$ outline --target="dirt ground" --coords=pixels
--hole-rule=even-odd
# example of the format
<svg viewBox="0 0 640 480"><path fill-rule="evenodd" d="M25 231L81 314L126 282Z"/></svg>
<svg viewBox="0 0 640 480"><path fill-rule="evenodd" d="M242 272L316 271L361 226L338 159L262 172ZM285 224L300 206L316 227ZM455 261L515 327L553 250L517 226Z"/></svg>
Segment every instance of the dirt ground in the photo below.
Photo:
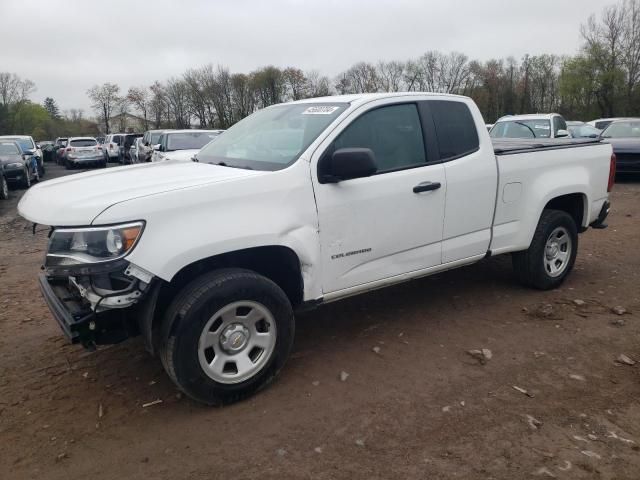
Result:
<svg viewBox="0 0 640 480"><path fill-rule="evenodd" d="M40 296L35 280L46 248L46 228L39 227L35 236L15 211L22 190L13 190L9 201L0 202L0 479L163 479L268 478L333 479L337 478L470 479L640 479L640 363L632 366L615 363L621 353L640 362L640 178L616 185L609 229L582 234L576 269L561 289L549 292L530 291L514 283L509 257L499 257L468 267L332 304L298 317L294 353L277 382L251 399L226 408L205 408L178 394L156 358L150 357L137 339L92 353L67 343ZM493 357L483 365L467 353L468 349L490 349ZM58 167L49 165L47 178L68 173ZM611 308L622 305L628 312L618 316Z"/></svg>

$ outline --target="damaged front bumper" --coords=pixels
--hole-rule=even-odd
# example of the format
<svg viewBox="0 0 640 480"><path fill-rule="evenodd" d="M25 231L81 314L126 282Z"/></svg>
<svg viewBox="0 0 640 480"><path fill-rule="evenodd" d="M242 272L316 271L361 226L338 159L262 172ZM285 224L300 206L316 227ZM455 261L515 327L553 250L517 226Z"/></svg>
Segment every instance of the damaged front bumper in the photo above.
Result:
<svg viewBox="0 0 640 480"><path fill-rule="evenodd" d="M42 294L51 312L67 338L73 343L80 343L86 348L92 349L97 345L118 343L128 338L139 334L138 311L144 307L144 301L156 283L152 275L137 271L130 264L125 269L95 276L87 275L72 275L56 276L43 273L39 275L39 283Z"/></svg>

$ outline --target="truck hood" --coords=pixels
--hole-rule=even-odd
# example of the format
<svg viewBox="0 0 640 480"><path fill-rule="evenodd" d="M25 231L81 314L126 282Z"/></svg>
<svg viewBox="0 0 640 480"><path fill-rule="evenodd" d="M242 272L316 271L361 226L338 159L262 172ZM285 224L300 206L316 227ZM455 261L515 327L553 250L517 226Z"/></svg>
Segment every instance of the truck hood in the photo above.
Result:
<svg viewBox="0 0 640 480"><path fill-rule="evenodd" d="M236 181L249 176L261 175L267 172L245 170L193 162L172 161L140 164L81 173L39 183L28 190L19 202L18 211L21 216L34 223L53 226L71 226L90 225L99 214L112 205L136 198L159 194L170 191L227 181ZM132 212L132 219L141 218L140 212Z"/></svg>

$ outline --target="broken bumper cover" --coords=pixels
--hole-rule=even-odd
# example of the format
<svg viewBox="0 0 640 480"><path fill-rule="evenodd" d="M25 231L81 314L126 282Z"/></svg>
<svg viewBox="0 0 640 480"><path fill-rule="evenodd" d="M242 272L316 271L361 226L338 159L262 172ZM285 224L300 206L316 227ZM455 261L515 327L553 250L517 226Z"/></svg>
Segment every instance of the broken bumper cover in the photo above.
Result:
<svg viewBox="0 0 640 480"><path fill-rule="evenodd" d="M70 301L65 294L65 287L59 282L51 281L45 274L39 274L39 280L40 288L43 296L52 314L68 339L73 343L80 343L90 332L90 324L95 314L89 310L76 309L68 305Z"/></svg>
<svg viewBox="0 0 640 480"><path fill-rule="evenodd" d="M137 292L136 300L124 308L109 308L95 312L91 305L91 300L84 297L78 290L78 286L68 277L51 277L44 274L39 274L39 281L41 292L53 316L68 339L73 343L81 343L85 348L92 349L97 345L116 344L139 334L138 316L141 308L147 303L142 299L148 295Z"/></svg>

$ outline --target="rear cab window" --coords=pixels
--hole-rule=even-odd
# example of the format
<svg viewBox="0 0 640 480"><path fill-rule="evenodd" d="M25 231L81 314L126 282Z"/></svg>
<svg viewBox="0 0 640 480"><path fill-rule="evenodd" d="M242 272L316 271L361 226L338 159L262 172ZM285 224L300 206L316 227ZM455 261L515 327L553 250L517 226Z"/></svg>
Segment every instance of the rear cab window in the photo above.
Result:
<svg viewBox="0 0 640 480"><path fill-rule="evenodd" d="M445 161L462 157L472 153L479 149L479 139L475 122L469 109L465 103L461 102L441 100L428 100L427 104L433 118L437 140L440 160Z"/></svg>

